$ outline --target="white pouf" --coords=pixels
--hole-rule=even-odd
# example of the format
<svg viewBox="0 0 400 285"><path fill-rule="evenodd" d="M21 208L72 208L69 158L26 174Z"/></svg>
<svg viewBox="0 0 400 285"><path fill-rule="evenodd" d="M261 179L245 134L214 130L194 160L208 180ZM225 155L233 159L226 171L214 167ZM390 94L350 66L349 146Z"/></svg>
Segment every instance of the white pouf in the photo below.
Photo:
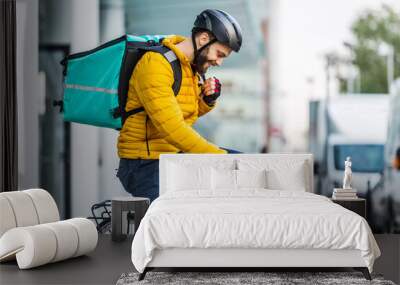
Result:
<svg viewBox="0 0 400 285"><path fill-rule="evenodd" d="M0 237L6 232L11 229L17 227L15 218L10 202L5 197L0 195Z"/></svg>
<svg viewBox="0 0 400 285"><path fill-rule="evenodd" d="M95 249L98 241L98 234L95 225L87 219L83 218L75 218L63 221L59 221L59 216L58 209L55 202L51 196L47 191L40 189L29 189L31 190L8 192L0 193L0 262L9 260L16 259L20 269L26 269L83 255Z"/></svg>

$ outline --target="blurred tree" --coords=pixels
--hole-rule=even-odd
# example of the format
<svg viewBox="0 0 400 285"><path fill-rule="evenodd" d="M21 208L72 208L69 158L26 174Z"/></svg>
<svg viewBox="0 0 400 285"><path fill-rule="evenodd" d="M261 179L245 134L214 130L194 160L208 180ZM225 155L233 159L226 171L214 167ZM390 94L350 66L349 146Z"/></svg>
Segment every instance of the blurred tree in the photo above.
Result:
<svg viewBox="0 0 400 285"><path fill-rule="evenodd" d="M345 45L350 51L352 55L352 63L358 70L360 93L388 93L388 64L387 57L388 49L393 49L393 57L394 63L393 74L395 79L400 76L400 14L390 7L383 4L380 10L368 10L361 15L352 25L351 29L354 37L353 44L345 43ZM340 83L340 91L344 93L349 92L347 82L348 78L339 77Z"/></svg>

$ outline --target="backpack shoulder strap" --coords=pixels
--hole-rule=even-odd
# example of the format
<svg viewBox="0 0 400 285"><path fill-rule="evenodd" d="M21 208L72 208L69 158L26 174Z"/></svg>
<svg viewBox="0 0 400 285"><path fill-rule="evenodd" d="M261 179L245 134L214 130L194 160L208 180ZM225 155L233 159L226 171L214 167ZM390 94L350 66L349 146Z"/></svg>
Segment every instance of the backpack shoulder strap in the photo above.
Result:
<svg viewBox="0 0 400 285"><path fill-rule="evenodd" d="M179 92L181 86L182 78L182 71L179 59L177 57L173 51L167 47L161 45L157 45L157 46L146 47L142 48L145 52L150 51L156 52L162 54L164 57L170 64L172 68L174 78L174 82L172 86L173 91L175 96L177 96ZM144 107L140 107L135 109L126 112L126 118L139 112L144 111Z"/></svg>
<svg viewBox="0 0 400 285"><path fill-rule="evenodd" d="M147 48L145 50L150 51L157 52L163 55L165 59L169 62L172 68L174 77L174 82L172 86L175 96L177 96L179 92L181 86L182 78L182 72L180 62L176 55L172 50L167 47L160 45L159 46L155 46Z"/></svg>

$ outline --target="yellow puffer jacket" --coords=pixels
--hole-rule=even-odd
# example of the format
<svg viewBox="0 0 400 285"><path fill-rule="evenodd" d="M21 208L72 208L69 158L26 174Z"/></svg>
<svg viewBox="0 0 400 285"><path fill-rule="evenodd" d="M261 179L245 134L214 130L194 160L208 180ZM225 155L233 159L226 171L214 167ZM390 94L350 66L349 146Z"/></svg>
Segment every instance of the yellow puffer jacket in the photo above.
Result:
<svg viewBox="0 0 400 285"><path fill-rule="evenodd" d="M204 103L200 96L201 91L198 85L198 76L192 72L189 59L174 45L186 39L180 36L173 36L163 40L162 44L173 50L181 63L182 71L182 82L180 90L176 98L173 92L172 85L174 81L173 72L169 62L160 53L148 52L138 62L130 79L126 109L128 111L143 106L145 110L129 117L125 122L118 138L118 153L121 158L134 159L138 158L149 159L159 159L159 155L163 153L176 153L181 151L185 153L226 153L226 151L209 142L205 139L192 128L192 124L201 116L207 113L213 108ZM146 143L146 131L148 140L149 154ZM148 117L146 130L146 113Z"/></svg>

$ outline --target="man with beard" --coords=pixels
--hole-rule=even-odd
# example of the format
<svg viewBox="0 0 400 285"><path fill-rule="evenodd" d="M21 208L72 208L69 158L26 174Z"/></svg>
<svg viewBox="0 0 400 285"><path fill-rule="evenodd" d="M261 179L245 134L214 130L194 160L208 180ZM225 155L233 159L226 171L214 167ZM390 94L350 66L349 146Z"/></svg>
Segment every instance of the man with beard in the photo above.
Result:
<svg viewBox="0 0 400 285"><path fill-rule="evenodd" d="M176 97L173 91L174 74L170 64L162 54L150 51L144 54L137 64L130 78L126 111L132 110L143 106L144 111L131 116L126 119L118 139L118 151L120 162L117 175L126 191L135 196L148 197L152 201L159 196L159 155L163 153L210 153L221 154L237 152L221 148L209 142L196 132L192 127L198 117L204 115L213 109L221 92L221 85L218 79L214 78L205 79L205 74L209 67L221 65L224 59L228 57L232 51L238 52L242 42L241 28L235 19L224 11L209 9L198 15L195 21L191 37L173 36L165 38L161 44L172 50L180 62L182 73L181 87Z"/></svg>

